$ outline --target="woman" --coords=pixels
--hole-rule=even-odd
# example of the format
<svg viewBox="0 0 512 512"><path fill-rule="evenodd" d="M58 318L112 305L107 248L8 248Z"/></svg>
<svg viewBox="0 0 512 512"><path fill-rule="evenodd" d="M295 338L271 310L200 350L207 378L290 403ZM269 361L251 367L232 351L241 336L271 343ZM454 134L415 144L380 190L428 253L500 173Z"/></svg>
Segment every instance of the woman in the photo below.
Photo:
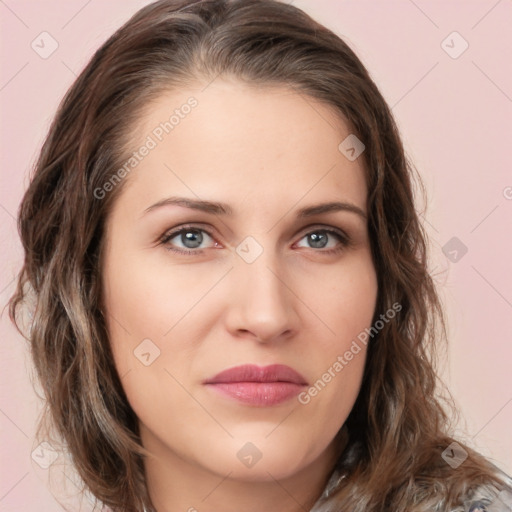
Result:
<svg viewBox="0 0 512 512"><path fill-rule="evenodd" d="M507 510L511 480L475 451L450 437L447 415L435 393L434 349L443 329L441 308L426 264L425 240L413 203L411 172L390 110L360 61L340 38L291 5L270 0L226 1L163 0L143 8L102 46L68 92L53 123L20 208L19 224L26 260L9 310L14 321L30 289L37 300L29 337L38 374L47 396L48 417L64 440L80 476L96 498L116 511L208 510L214 511L446 511Z"/></svg>

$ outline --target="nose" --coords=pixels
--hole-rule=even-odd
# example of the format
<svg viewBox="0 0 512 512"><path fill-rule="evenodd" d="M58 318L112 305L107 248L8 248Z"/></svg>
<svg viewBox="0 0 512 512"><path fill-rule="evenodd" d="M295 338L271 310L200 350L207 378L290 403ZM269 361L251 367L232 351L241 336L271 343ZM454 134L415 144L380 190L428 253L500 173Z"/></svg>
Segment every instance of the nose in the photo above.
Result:
<svg viewBox="0 0 512 512"><path fill-rule="evenodd" d="M277 262L270 250L265 250L254 262L248 263L240 258L236 261L235 266L230 276L230 285L226 321L228 331L235 337L250 338L264 343L273 342L288 338L294 334L297 330L299 318L296 309L296 298L292 291L293 287L287 280L287 274Z"/></svg>

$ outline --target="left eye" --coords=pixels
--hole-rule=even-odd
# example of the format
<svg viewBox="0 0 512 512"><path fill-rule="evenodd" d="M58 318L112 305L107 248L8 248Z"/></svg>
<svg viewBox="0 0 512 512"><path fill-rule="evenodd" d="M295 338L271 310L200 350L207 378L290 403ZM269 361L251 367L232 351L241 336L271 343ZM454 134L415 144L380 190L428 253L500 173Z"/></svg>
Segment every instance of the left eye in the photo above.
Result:
<svg viewBox="0 0 512 512"><path fill-rule="evenodd" d="M203 234L208 238L213 239L210 233L200 228L184 227L176 231L169 233L162 238L161 243L168 246L168 250L175 252L184 254L201 253L202 249L200 247L205 238ZM340 250L348 244L348 239L346 235L336 230L323 228L311 231L305 234L300 240L307 239L309 244L311 244L310 248L317 249L323 249L327 247L330 238L334 237L338 239L340 245L321 252L331 252ZM176 247L175 243L169 243L176 237L182 245Z"/></svg>
<svg viewBox="0 0 512 512"><path fill-rule="evenodd" d="M202 244L204 238L203 233L205 233L207 237L212 238L210 234L203 229L195 228L184 228L170 233L163 238L162 243L172 245L168 242L179 236L179 240L184 244L184 248L189 250L177 249L173 247L169 247L169 250L185 253L198 252L190 249L195 249Z"/></svg>
<svg viewBox="0 0 512 512"><path fill-rule="evenodd" d="M327 246L329 238L336 237L341 244L343 246L347 245L347 238L343 235L334 230L326 229L317 229L306 234L301 240L305 238L312 244L312 248L324 248Z"/></svg>

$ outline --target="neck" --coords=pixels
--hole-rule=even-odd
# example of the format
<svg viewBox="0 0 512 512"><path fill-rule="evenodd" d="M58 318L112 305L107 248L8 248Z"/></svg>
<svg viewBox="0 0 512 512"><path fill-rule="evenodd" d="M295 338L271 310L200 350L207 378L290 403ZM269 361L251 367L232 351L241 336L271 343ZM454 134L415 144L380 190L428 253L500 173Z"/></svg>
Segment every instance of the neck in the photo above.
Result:
<svg viewBox="0 0 512 512"><path fill-rule="evenodd" d="M229 473L224 475L213 472L193 461L184 460L152 436L145 436L145 429L141 427L141 437L146 448L157 455L144 461L149 493L155 512L181 511L186 512L240 512L260 512L270 510L278 510L282 512L303 512L311 509L324 491L336 461L345 447L348 439L344 428L322 454L315 461L288 477L278 480L270 475L262 480L251 480L231 479Z"/></svg>

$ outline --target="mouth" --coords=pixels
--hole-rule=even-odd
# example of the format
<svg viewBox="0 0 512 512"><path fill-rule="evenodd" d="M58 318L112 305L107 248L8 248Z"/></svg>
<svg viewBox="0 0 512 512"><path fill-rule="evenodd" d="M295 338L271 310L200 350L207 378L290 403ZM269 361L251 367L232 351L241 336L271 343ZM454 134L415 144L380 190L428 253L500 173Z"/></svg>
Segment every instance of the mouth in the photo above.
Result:
<svg viewBox="0 0 512 512"><path fill-rule="evenodd" d="M275 405L288 401L302 391L308 384L305 378L291 367L279 364L262 367L251 365L242 365L225 370L211 378L204 381L204 385L226 397L249 405L263 407Z"/></svg>

